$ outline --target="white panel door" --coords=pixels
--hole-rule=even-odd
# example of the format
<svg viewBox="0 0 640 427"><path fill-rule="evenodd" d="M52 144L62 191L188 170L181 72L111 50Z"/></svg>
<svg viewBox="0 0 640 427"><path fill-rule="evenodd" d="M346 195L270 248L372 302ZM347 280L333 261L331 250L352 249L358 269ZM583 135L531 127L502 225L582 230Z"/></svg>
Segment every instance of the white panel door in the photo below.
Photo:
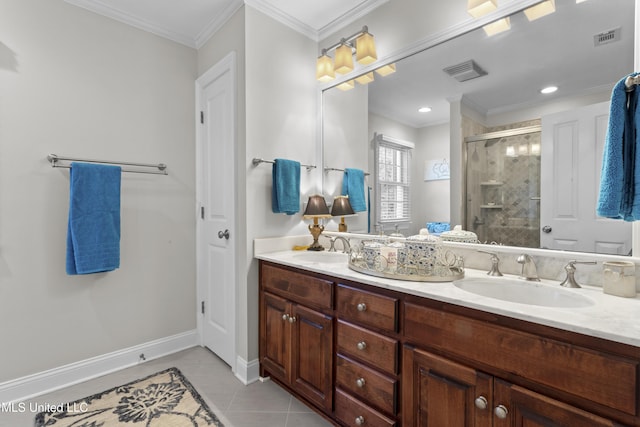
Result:
<svg viewBox="0 0 640 427"><path fill-rule="evenodd" d="M541 231L540 240L542 248L627 255L631 249L631 225L623 221L606 219L596 215L596 209L601 171L602 155L608 121L609 103L605 102L542 117L541 205Z"/></svg>
<svg viewBox="0 0 640 427"><path fill-rule="evenodd" d="M198 137L197 170L199 214L197 230L198 293L202 318L199 322L202 338L202 344L209 348L235 370L236 349L235 344L236 289L235 282L235 212L234 208L235 190L235 55L230 54L196 81L196 93L198 100Z"/></svg>

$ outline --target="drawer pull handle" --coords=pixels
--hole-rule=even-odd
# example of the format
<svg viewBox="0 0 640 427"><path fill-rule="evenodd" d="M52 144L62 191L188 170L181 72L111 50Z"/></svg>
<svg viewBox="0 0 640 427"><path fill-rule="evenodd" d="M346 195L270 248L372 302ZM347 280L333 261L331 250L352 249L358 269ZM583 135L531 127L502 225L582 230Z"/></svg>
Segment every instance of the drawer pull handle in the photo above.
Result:
<svg viewBox="0 0 640 427"><path fill-rule="evenodd" d="M364 387L366 383L364 378L358 378L356 381L356 383L357 387L362 388Z"/></svg>
<svg viewBox="0 0 640 427"><path fill-rule="evenodd" d="M295 323L296 321L296 317L294 316L290 316L288 320L291 324Z"/></svg>
<svg viewBox="0 0 640 427"><path fill-rule="evenodd" d="M355 424L359 426L360 426L365 424L365 420L363 416L359 416L355 418Z"/></svg>
<svg viewBox="0 0 640 427"><path fill-rule="evenodd" d="M487 399L483 396L480 396L476 398L474 402L476 407L479 409L483 410L487 409L488 405L488 403Z"/></svg>
<svg viewBox="0 0 640 427"><path fill-rule="evenodd" d="M498 405L494 410L494 414L500 419L506 419L509 413L507 409L504 405Z"/></svg>
<svg viewBox="0 0 640 427"><path fill-rule="evenodd" d="M365 303L361 303L357 304L357 310L360 312L365 312L367 309L367 307Z"/></svg>
<svg viewBox="0 0 640 427"><path fill-rule="evenodd" d="M362 341L357 343L357 349L362 351L366 349L367 347L367 345L365 341Z"/></svg>
<svg viewBox="0 0 640 427"><path fill-rule="evenodd" d="M289 315L285 313L285 314L282 315L282 320L285 321L289 320Z"/></svg>

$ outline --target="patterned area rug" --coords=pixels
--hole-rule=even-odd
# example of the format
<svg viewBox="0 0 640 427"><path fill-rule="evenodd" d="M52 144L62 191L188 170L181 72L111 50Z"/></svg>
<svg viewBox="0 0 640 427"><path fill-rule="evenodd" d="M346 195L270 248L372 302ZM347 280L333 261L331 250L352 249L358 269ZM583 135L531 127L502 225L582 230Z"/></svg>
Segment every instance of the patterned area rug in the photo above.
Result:
<svg viewBox="0 0 640 427"><path fill-rule="evenodd" d="M50 426L61 427L109 427L113 426L176 427L209 426L224 427L216 416L208 407L202 398L177 368L171 368L147 377L59 407L52 411L36 414L36 427Z"/></svg>

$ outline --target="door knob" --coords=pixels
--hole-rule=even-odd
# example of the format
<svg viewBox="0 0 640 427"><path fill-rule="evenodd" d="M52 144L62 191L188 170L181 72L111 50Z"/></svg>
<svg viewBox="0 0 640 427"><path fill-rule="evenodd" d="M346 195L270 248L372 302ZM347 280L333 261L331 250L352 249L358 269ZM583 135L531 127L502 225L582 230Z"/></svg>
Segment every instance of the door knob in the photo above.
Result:
<svg viewBox="0 0 640 427"><path fill-rule="evenodd" d="M366 385L366 382L364 378L358 378L356 381L356 383L357 387L362 388Z"/></svg>
<svg viewBox="0 0 640 427"><path fill-rule="evenodd" d="M483 396L480 396L476 398L474 402L476 407L479 409L483 410L487 408L488 407L488 403L487 399Z"/></svg>
<svg viewBox="0 0 640 427"><path fill-rule="evenodd" d="M367 347L367 345L365 341L359 341L356 346L358 350L364 351Z"/></svg>
<svg viewBox="0 0 640 427"><path fill-rule="evenodd" d="M358 303L356 307L359 312L363 312L367 310L367 307L365 303Z"/></svg>
<svg viewBox="0 0 640 427"><path fill-rule="evenodd" d="M545 233L550 233L552 231L552 227L547 225L542 227L542 231Z"/></svg>
<svg viewBox="0 0 640 427"><path fill-rule="evenodd" d="M365 424L365 420L363 416L359 416L355 418L355 424L359 426L361 426Z"/></svg>
<svg viewBox="0 0 640 427"><path fill-rule="evenodd" d="M228 240L230 238L230 234L228 229L223 230L225 231L218 231L218 235L219 239L223 239L224 238Z"/></svg>
<svg viewBox="0 0 640 427"><path fill-rule="evenodd" d="M506 419L509 413L507 409L504 405L498 405L498 406L494 408L494 414L500 419Z"/></svg>

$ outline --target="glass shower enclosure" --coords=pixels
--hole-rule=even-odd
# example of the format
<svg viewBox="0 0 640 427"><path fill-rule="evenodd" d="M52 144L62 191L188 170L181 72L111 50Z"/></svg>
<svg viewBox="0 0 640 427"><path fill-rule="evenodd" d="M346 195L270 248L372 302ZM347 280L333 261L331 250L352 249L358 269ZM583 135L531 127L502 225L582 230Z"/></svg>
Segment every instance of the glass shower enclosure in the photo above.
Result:
<svg viewBox="0 0 640 427"><path fill-rule="evenodd" d="M481 242L535 248L540 248L540 193L541 137L540 126L528 126L476 135L465 138L466 154L465 205L465 221L466 229L475 232Z"/></svg>

